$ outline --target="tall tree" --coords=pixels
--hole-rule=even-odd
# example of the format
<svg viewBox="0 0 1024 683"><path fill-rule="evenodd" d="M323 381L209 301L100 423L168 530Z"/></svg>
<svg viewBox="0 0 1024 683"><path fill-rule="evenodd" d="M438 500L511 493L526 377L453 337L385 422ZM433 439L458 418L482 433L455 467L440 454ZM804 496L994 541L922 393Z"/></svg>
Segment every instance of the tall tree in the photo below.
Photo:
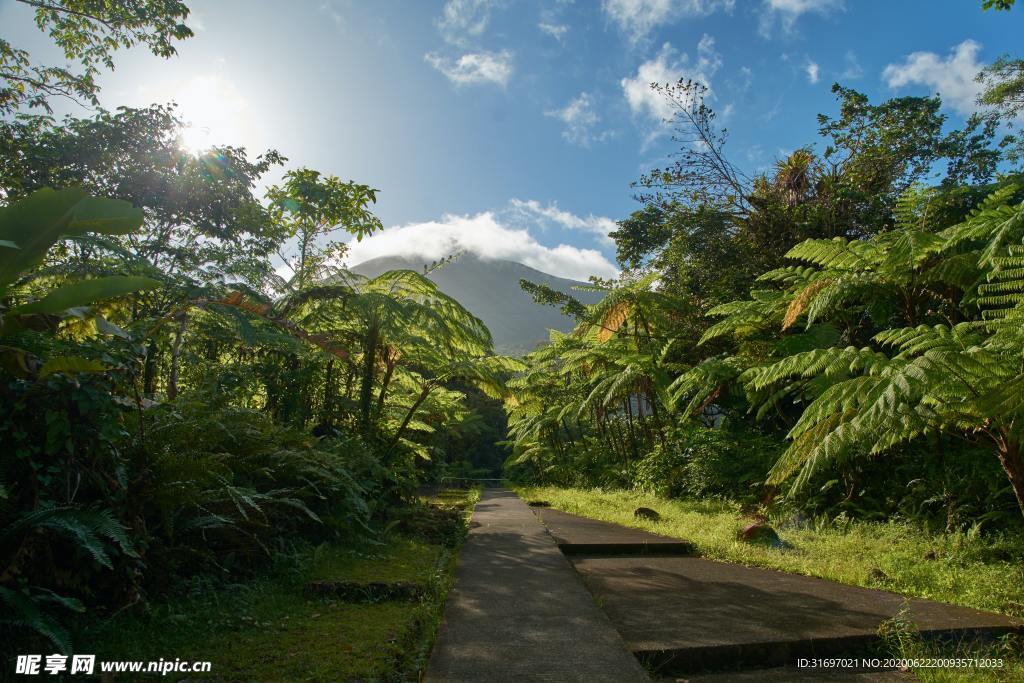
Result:
<svg viewBox="0 0 1024 683"><path fill-rule="evenodd" d="M297 254L292 258L282 257L293 272L289 287L299 290L326 276L325 269L344 252L344 244L329 239L332 234L340 230L352 234L359 240L382 228L380 221L369 209L375 203L377 190L353 181L344 182L335 176L323 176L319 171L303 168L287 172L282 185L271 187L267 194L275 220L285 229L287 236L297 241ZM320 243L326 239L326 246Z"/></svg>
<svg viewBox="0 0 1024 683"><path fill-rule="evenodd" d="M46 117L29 117L0 123L0 189L13 200L41 188L78 186L97 196L124 199L143 210L143 228L129 236L90 236L66 243L54 251L46 273L53 276L131 274L157 278L163 286L138 298L126 315L126 321L154 321L168 316L200 287L237 280L261 288L273 274L268 258L286 236L254 193L256 183L268 170L284 161L273 149L252 161L244 148L219 147L197 156L184 151L180 143L181 124L173 107L156 105L142 109L121 108L115 113L101 111L90 119L67 118L59 124ZM161 338L152 335L148 340L145 392L153 394Z"/></svg>
<svg viewBox="0 0 1024 683"><path fill-rule="evenodd" d="M189 14L188 6L178 0L15 0L34 9L36 23L63 52L67 60L78 66L44 66L33 63L28 52L15 46L5 38L0 38L0 114L9 113L25 107L50 110L50 98L62 97L97 105L98 86L95 79L101 68L114 69L113 52L142 44L155 55L166 58L175 55L174 41L190 38L194 33L183 23Z"/></svg>

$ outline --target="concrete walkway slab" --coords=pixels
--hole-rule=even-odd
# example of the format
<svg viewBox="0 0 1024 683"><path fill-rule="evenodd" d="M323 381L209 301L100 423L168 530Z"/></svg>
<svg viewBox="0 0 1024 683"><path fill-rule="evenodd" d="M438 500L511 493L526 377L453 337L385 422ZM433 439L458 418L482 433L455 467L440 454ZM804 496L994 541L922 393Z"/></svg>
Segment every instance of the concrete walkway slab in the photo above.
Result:
<svg viewBox="0 0 1024 683"><path fill-rule="evenodd" d="M641 529L632 528L579 516L553 509L539 508L534 511L548 529L560 549L568 555L690 555L694 553L694 546L688 542L651 533Z"/></svg>
<svg viewBox="0 0 1024 683"><path fill-rule="evenodd" d="M926 635L995 635L1018 629L1022 624L1008 617L870 589L848 586L810 577L696 558L672 557L614 558L574 558L575 566L633 652L654 671L681 672L749 665L758 667L792 665L798 657L831 656L861 649L876 643L879 624L906 609L906 617Z"/></svg>
<svg viewBox="0 0 1024 683"><path fill-rule="evenodd" d="M442 622L426 673L426 681L643 681L650 680L626 645L534 514L513 492L487 489L474 510L469 536L460 554L454 586L449 595Z"/></svg>

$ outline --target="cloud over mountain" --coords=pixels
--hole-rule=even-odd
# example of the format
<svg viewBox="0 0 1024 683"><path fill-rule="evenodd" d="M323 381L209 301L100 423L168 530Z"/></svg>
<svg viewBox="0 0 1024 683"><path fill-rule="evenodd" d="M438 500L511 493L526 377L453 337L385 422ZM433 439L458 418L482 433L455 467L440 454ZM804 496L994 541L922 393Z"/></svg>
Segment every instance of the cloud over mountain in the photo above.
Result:
<svg viewBox="0 0 1024 683"><path fill-rule="evenodd" d="M436 260L460 251L468 251L486 259L504 259L521 263L550 274L566 278L585 280L591 275L614 277L619 270L599 250L562 244L550 246L541 243L524 223L543 230L546 221L563 228L594 233L600 239L615 227L614 221L603 217L580 217L552 205L544 206L535 201L512 200L508 209L500 212L488 211L470 215L446 215L437 220L390 227L360 242L350 241L347 263L354 264L385 256L402 256Z"/></svg>

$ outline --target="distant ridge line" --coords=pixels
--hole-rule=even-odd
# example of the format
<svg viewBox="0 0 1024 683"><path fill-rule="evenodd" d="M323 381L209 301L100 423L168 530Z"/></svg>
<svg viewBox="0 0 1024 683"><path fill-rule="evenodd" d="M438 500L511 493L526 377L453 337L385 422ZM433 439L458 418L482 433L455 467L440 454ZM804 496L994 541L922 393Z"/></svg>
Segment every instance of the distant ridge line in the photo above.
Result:
<svg viewBox="0 0 1024 683"><path fill-rule="evenodd" d="M509 355L524 355L549 339L549 329L570 332L577 322L554 307L537 304L519 286L520 278L544 284L575 297L586 304L596 303L601 297L601 293L574 291L573 287L589 283L550 275L530 266L505 259L488 259L469 252L427 274L441 291L459 301L464 307L483 321L491 331L497 353ZM395 255L375 258L348 268L353 272L370 278L389 270L406 269L421 272L435 260L425 258Z"/></svg>

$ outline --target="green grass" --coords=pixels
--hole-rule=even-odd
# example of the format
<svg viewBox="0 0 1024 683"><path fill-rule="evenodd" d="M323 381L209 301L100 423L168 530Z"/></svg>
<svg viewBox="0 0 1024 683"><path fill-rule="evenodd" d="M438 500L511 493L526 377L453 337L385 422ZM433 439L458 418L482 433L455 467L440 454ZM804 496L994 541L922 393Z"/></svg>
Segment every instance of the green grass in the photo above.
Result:
<svg viewBox="0 0 1024 683"><path fill-rule="evenodd" d="M155 660L160 659L209 660L215 681L296 681L413 680L424 666L451 582L456 549L392 533L380 541L352 545L326 544L291 557L267 575L237 585L212 587L198 583L189 595L141 613L126 614L110 620L83 635L79 652L96 652L99 659ZM352 604L333 599L308 598L303 593L304 584L312 580L403 581L426 584L428 593L420 600ZM463 492L432 501L467 506L477 498L477 492Z"/></svg>
<svg viewBox="0 0 1024 683"><path fill-rule="evenodd" d="M907 523L850 522L842 525L822 524L807 528L787 528L780 519L770 520L791 549L781 550L737 541L737 533L752 520L741 515L739 505L718 501L669 500L640 492L534 487L518 487L517 492L528 501L547 501L552 507L575 514L634 527L690 541L701 555L712 559L814 576L852 585L871 587L1024 618L1024 539L978 537L970 534L929 534ZM1024 681L1024 649L1020 638L1006 638L984 650L957 648L941 650L916 638L912 627L888 642L894 657L998 657L1005 661L1002 669L918 669L913 672L922 680L940 683L964 681ZM662 517L657 523L634 518L633 511L640 506L656 509ZM933 551L936 559L925 559Z"/></svg>

